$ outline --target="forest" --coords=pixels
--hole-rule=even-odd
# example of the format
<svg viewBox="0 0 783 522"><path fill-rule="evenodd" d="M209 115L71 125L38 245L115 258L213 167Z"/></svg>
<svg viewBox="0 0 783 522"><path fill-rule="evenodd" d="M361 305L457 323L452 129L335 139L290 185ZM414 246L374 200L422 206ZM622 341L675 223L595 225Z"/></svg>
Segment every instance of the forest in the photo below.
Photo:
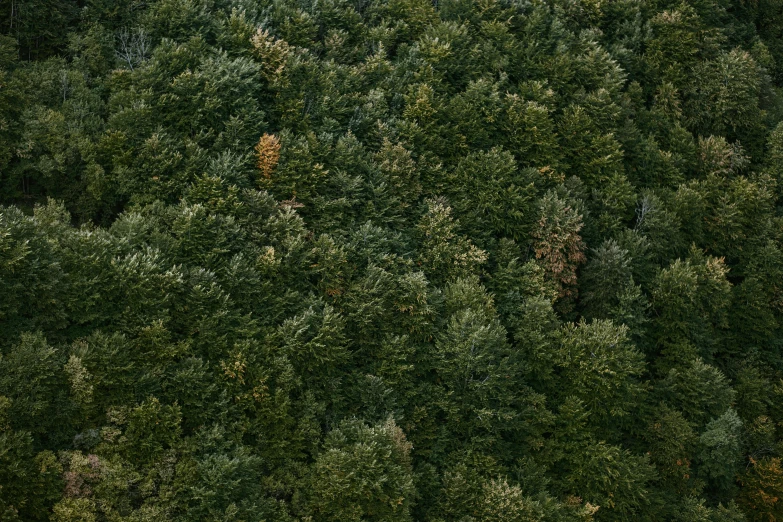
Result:
<svg viewBox="0 0 783 522"><path fill-rule="evenodd" d="M0 0L0 520L68 522L776 522L783 515L783 0Z"/></svg>

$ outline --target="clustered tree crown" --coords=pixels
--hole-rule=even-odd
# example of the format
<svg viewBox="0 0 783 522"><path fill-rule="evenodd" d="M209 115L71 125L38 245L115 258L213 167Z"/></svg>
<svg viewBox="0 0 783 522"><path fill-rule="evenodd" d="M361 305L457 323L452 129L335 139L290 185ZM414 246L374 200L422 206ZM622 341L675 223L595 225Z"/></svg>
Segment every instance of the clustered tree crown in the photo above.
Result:
<svg viewBox="0 0 783 522"><path fill-rule="evenodd" d="M615 0L318 0L0 0L0 456L0 521L472 522L767 522L783 519L783 6L779 0Z"/></svg>

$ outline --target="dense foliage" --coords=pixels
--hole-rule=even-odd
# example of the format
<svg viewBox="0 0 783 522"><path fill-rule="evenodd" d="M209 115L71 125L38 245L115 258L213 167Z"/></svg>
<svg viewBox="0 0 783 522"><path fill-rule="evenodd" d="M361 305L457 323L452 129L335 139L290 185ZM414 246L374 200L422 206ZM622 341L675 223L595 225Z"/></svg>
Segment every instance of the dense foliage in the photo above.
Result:
<svg viewBox="0 0 783 522"><path fill-rule="evenodd" d="M0 347L0 518L4 521L362 521L742 522L783 520L783 122L783 0L0 0Z"/></svg>

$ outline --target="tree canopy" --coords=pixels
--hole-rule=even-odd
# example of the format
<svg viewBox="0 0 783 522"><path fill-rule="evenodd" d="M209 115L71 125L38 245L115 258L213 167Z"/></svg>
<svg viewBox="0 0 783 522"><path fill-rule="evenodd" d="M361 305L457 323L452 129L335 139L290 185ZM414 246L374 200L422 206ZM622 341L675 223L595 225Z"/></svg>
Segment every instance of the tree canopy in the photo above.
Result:
<svg viewBox="0 0 783 522"><path fill-rule="evenodd" d="M0 520L92 522L192 521L375 522L772 522L783 519L783 6L781 0L121 0L0 0L0 460Z"/></svg>

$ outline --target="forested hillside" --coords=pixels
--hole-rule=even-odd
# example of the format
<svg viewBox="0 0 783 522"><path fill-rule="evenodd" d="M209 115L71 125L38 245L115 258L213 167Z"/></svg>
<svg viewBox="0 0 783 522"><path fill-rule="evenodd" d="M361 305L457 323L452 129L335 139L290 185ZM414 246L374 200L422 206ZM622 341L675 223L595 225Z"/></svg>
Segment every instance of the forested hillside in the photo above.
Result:
<svg viewBox="0 0 783 522"><path fill-rule="evenodd" d="M783 0L0 0L0 521L488 522L769 522L783 521L783 128Z"/></svg>

